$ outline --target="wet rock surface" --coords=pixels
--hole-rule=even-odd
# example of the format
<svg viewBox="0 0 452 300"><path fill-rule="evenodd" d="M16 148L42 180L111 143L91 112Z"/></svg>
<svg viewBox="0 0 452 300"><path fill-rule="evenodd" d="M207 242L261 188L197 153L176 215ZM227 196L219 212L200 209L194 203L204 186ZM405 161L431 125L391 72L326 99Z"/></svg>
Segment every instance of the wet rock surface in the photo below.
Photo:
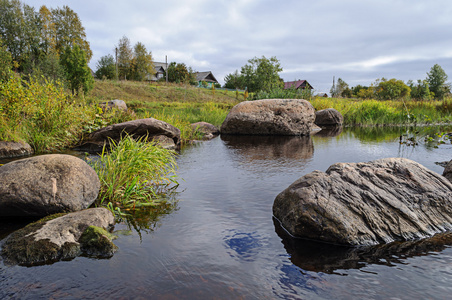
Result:
<svg viewBox="0 0 452 300"><path fill-rule="evenodd" d="M273 214L293 236L300 237L337 244L352 245L373 245L395 241L407 241L430 237L437 233L445 232L452 229L452 184L445 178L415 162L404 158L387 158L365 163L338 163L333 165L325 172L315 171L300 178L277 196L273 205Z"/></svg>
<svg viewBox="0 0 452 300"><path fill-rule="evenodd" d="M265 100L245 101L240 103L233 107L220 128L221 134L272 135L309 135L313 126L315 118L315 111L312 105L308 101L300 99L263 99Z"/></svg>
<svg viewBox="0 0 452 300"><path fill-rule="evenodd" d="M166 148L176 148L180 143L180 130L177 128L163 121L152 118L145 119L142 119L125 122L108 126L91 133L90 135L86 137L82 143L74 149L91 152L100 152L105 145L109 145L111 140L117 142L126 135L129 135L136 139L147 137L147 141L154 141L158 142L163 139L165 142L162 146Z"/></svg>
<svg viewBox="0 0 452 300"><path fill-rule="evenodd" d="M84 161L71 155L49 154L17 160L0 166L0 216L32 216L41 217L55 213L79 211L88 207L95 201L99 192L100 182L96 172Z"/></svg>
<svg viewBox="0 0 452 300"><path fill-rule="evenodd" d="M104 208L93 208L73 213L52 215L30 224L25 227L14 232L6 238L2 246L1 254L6 264L14 265L16 264L29 266L52 263L61 260L65 260L72 259L83 254L90 256L101 257L107 257L111 256L117 247L111 244L111 237L101 233L97 235L97 242L93 240L93 235L85 232L90 226L95 226L100 228L107 229L114 224L114 217L108 209ZM104 245L110 243L109 247ZM85 239L80 238L84 235Z"/></svg>
<svg viewBox="0 0 452 300"><path fill-rule="evenodd" d="M22 142L0 141L0 158L8 158L19 157L23 156L32 155L34 152L30 145L28 143Z"/></svg>

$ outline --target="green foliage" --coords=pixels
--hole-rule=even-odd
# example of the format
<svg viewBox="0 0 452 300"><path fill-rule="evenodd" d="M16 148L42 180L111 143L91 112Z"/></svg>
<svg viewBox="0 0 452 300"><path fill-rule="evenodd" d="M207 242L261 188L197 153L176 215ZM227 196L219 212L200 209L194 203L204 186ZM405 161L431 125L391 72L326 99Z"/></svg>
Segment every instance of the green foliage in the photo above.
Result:
<svg viewBox="0 0 452 300"><path fill-rule="evenodd" d="M97 79L116 79L116 70L115 61L112 55L108 54L110 55L103 56L100 58L96 65L96 70L95 75Z"/></svg>
<svg viewBox="0 0 452 300"><path fill-rule="evenodd" d="M188 68L187 70L187 66L183 63L181 63L171 62L168 66L167 72L168 76L168 82L177 83L182 83L189 82L190 80L190 73ZM164 78L166 78L166 74L165 73Z"/></svg>
<svg viewBox="0 0 452 300"><path fill-rule="evenodd" d="M61 57L61 65L65 68L66 77L73 95L76 94L78 95L81 88L84 92L85 93L92 89L94 80L93 79L90 68L88 67L87 62L84 51L77 46L76 44L73 48L67 46L64 53Z"/></svg>
<svg viewBox="0 0 452 300"><path fill-rule="evenodd" d="M107 153L105 148L97 161L92 164L98 175L101 182L101 187L97 202L100 205L106 205L110 203L109 207L132 208L144 206L156 206L162 199L158 197L169 191L172 185L177 184L175 177L176 168L175 153L170 150L164 149L151 143L144 142L145 139L139 140L134 140L131 136L127 136L117 143L111 141L112 145L111 152Z"/></svg>
<svg viewBox="0 0 452 300"><path fill-rule="evenodd" d="M330 93L332 97L344 97L344 94L349 94L349 85L344 81L340 78L338 78L337 85L335 82L333 85L331 89L330 88Z"/></svg>
<svg viewBox="0 0 452 300"><path fill-rule="evenodd" d="M344 125L389 125L412 124L429 124L433 122L443 122L448 123L452 121L452 105L443 109L438 109L443 102L437 101L426 102L416 101L396 101L358 100L331 98L315 97L311 102L316 110L328 108L334 108L340 112L344 117Z"/></svg>
<svg viewBox="0 0 452 300"><path fill-rule="evenodd" d="M254 57L253 59L248 60L248 64L247 64L241 68L241 75L243 76L244 84L247 88L249 92L267 91L268 92L276 88L283 86L283 80L279 77L279 73L283 70L278 59L276 57L272 57L268 59L264 56L261 58Z"/></svg>
<svg viewBox="0 0 452 300"><path fill-rule="evenodd" d="M233 89L244 89L246 88L245 84L245 80L243 75L241 75L237 70L233 73L229 74L225 76L224 81L225 81L224 88Z"/></svg>
<svg viewBox="0 0 452 300"><path fill-rule="evenodd" d="M17 64L17 70L21 72L29 73L37 66L41 65L41 60L45 59L46 56L51 54L57 57L63 54L65 48L77 45L86 53L88 62L93 54L86 39L85 31L77 14L67 6L60 8L49 10L44 6L38 12L32 7L22 3L18 0L0 0L0 37L5 44L13 59ZM45 71L41 70L43 75L47 75Z"/></svg>
<svg viewBox="0 0 452 300"><path fill-rule="evenodd" d="M0 140L5 140L24 141L29 143L37 153L44 152L61 150L73 145L78 141L83 129L83 125L91 119L93 113L91 109L67 95L64 88L61 84L49 82L42 78L30 78L29 82L18 77L14 77L0 86Z"/></svg>
<svg viewBox="0 0 452 300"><path fill-rule="evenodd" d="M260 91L254 94L254 98L255 100L262 99L311 99L312 97L312 90L307 88L308 89L297 89L293 88L285 89L278 87L279 88L275 88L270 91Z"/></svg>
<svg viewBox="0 0 452 300"><path fill-rule="evenodd" d="M153 59L151 53L147 51L145 45L139 42L135 44L134 49L132 66L132 74L131 79L138 81L143 81L149 76L154 73L154 68Z"/></svg>
<svg viewBox="0 0 452 300"><path fill-rule="evenodd" d="M12 56L3 44L1 38L0 41L0 83L8 81L9 79L12 75L12 70L11 72L12 66Z"/></svg>
<svg viewBox="0 0 452 300"><path fill-rule="evenodd" d="M411 91L410 95L412 99L423 100L429 100L433 99L433 92L430 91L428 82L425 80L418 80L416 86L411 80L407 83L411 89Z"/></svg>
<svg viewBox="0 0 452 300"><path fill-rule="evenodd" d="M375 95L378 99L383 100L391 100L398 99L406 97L410 95L411 89L401 80L394 79L387 80L383 77L378 83L375 88Z"/></svg>
<svg viewBox="0 0 452 300"><path fill-rule="evenodd" d="M450 93L450 86L447 82L448 77L444 70L442 69L440 65L436 64L435 64L427 74L427 83L428 81L430 91L434 93L434 97L438 99L443 99L446 95Z"/></svg>

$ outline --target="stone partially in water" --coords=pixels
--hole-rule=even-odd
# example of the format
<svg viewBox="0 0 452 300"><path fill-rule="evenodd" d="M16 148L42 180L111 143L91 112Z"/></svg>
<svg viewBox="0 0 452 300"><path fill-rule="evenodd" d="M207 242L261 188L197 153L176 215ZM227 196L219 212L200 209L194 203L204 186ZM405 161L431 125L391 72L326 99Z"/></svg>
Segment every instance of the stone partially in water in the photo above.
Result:
<svg viewBox="0 0 452 300"><path fill-rule="evenodd" d="M315 113L316 117L315 120L315 124L319 126L342 126L343 122L343 117L341 113L335 109L331 108L327 108L327 109L320 110Z"/></svg>
<svg viewBox="0 0 452 300"><path fill-rule="evenodd" d="M28 143L22 142L0 141L0 158L10 158L23 156L32 155L34 152L32 148Z"/></svg>
<svg viewBox="0 0 452 300"><path fill-rule="evenodd" d="M90 257L107 258L111 257L116 251L118 249L116 245L114 245L112 241L115 237L103 228L95 226L89 226L83 233L78 241L81 245L81 250L83 254Z"/></svg>
<svg viewBox="0 0 452 300"><path fill-rule="evenodd" d="M194 133L199 133L203 136L201 137L205 140L209 140L212 139L220 134L220 132L218 128L212 124L205 122L198 122L190 125Z"/></svg>
<svg viewBox="0 0 452 300"><path fill-rule="evenodd" d="M104 146L105 145L109 145L112 140L116 142L120 141L124 136L128 135L136 139L143 138L147 138L147 141L154 141L159 143L163 140L162 147L173 149L180 145L180 135L181 133L179 129L163 121L152 118L147 118L145 119L134 120L117 124L110 125L93 132L86 137L81 144L74 149L92 152L101 152Z"/></svg>
<svg viewBox="0 0 452 300"><path fill-rule="evenodd" d="M104 208L94 208L64 215L60 214L49 216L14 232L7 238L2 248L1 254L7 264L17 264L30 266L35 265L51 263L61 260L67 260L72 259L84 253L89 256L93 254L96 257L110 257L116 249L115 246L109 245L108 247L106 239L110 236L103 234L98 234L99 241L93 241L92 235L86 234L84 240L80 239L89 226L96 226L105 229L111 227L114 223L114 217L108 209ZM94 247L97 245L102 245L102 247ZM92 237L88 240L86 236Z"/></svg>
<svg viewBox="0 0 452 300"><path fill-rule="evenodd" d="M450 181L452 182L452 160L450 161L446 164L443 174L444 178L445 177Z"/></svg>
<svg viewBox="0 0 452 300"><path fill-rule="evenodd" d="M429 237L452 229L452 183L445 178L415 162L404 158L388 158L365 163L338 163L333 165L325 172L315 171L300 178L277 196L273 206L273 214L293 236L318 240L330 243L352 245L372 245L391 242L395 240L403 241Z"/></svg>
<svg viewBox="0 0 452 300"><path fill-rule="evenodd" d="M84 161L71 155L49 154L22 159L8 163L0 167L0 216L32 216L41 217L55 213L79 211L88 207L96 200L100 187L100 181L95 171Z"/></svg>
<svg viewBox="0 0 452 300"><path fill-rule="evenodd" d="M308 101L301 99L263 99L265 100L245 101L240 103L233 107L227 116L220 129L221 134L237 134L260 135L309 135L313 126L315 118L315 111L312 105Z"/></svg>

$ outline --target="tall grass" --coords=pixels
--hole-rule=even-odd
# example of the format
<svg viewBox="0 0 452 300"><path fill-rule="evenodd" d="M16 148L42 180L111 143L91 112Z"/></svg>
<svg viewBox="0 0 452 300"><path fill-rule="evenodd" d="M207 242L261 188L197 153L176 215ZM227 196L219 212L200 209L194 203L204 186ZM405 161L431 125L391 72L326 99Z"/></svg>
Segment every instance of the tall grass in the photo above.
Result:
<svg viewBox="0 0 452 300"><path fill-rule="evenodd" d="M410 124L452 123L452 105L448 106L446 101L426 101L404 100L390 100L386 101L370 100L362 100L335 98L324 98L316 97L310 101L316 110L328 108L334 108L340 112L344 117L344 123L347 125L387 125Z"/></svg>
<svg viewBox="0 0 452 300"><path fill-rule="evenodd" d="M172 185L177 185L175 174L177 166L175 159L175 153L170 150L164 149L151 143L146 143L141 140L135 140L129 136L127 136L117 143L112 141L111 146L111 152L107 152L105 148L97 161L92 164L97 173L101 182L101 187L97 202L98 205L106 205L111 208L129 209L137 207L158 205L161 200L161 195L169 191Z"/></svg>
<svg viewBox="0 0 452 300"><path fill-rule="evenodd" d="M39 78L31 78L28 82L18 77L14 77L0 86L0 140L24 141L28 143L34 148L35 152L45 152L62 150L76 143L80 137L83 130L84 125L92 119L94 115L94 108L87 106L81 99L76 99L69 95L61 84L47 81Z"/></svg>

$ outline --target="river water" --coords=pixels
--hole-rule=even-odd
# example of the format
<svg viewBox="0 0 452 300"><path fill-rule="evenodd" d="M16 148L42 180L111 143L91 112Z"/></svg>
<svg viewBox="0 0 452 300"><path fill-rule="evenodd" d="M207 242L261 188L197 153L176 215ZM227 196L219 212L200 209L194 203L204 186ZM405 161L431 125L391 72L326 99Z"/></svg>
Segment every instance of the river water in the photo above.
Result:
<svg viewBox="0 0 452 300"><path fill-rule="evenodd" d="M400 128L353 128L340 132L320 133L311 137L261 137L225 136L184 148L178 158L180 185L172 205L137 216L133 222L117 224L115 229L118 252L110 259L95 259L82 257L49 265L30 267L0 265L0 299L448 299L452 293L452 248L448 242L432 247L419 244L402 244L387 248L353 249L290 238L272 217L272 206L275 196L300 177L314 170L325 170L332 164L338 162L362 162L387 157L404 157L414 160L439 173L444 170L434 162L451 160L452 146L449 142L436 148L419 138L419 145L400 144L399 136L407 130ZM4 222L2 238L6 235L5 228L23 226Z"/></svg>

